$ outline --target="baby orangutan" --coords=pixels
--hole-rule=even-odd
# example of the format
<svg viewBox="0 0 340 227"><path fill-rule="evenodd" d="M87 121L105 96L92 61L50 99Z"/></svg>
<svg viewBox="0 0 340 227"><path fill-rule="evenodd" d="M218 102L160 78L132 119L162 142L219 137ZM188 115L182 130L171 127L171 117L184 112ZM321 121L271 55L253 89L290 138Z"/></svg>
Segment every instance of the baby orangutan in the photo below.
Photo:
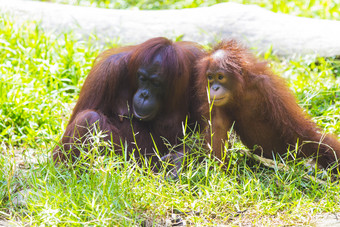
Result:
<svg viewBox="0 0 340 227"><path fill-rule="evenodd" d="M250 52L235 41L222 41L206 56L198 64L199 79L197 83L201 97L207 104L207 85L208 85L212 107L212 126L213 138L212 145L213 153L218 159L222 159L223 145L228 131L234 123L234 131L238 134L242 142L250 149L254 148L254 152L267 158L273 158L273 153L283 155L289 150L297 150L297 157L314 157L321 166L326 168L338 162L340 155L340 143L333 135L324 135L298 105L294 96L283 80L272 72L263 62L259 62Z"/></svg>

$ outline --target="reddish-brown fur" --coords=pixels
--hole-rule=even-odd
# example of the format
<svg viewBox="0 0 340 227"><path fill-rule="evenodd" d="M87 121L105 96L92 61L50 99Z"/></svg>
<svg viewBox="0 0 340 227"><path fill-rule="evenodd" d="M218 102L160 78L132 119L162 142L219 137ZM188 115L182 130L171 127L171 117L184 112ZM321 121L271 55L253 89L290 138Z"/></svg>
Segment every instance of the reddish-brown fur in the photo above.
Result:
<svg viewBox="0 0 340 227"><path fill-rule="evenodd" d="M93 129L91 125L97 121L100 129L108 135L104 139L108 141L113 141L116 153L121 153L119 143L126 141L129 153L134 152L135 156L155 156L155 144L161 156L165 155L169 152L164 140L172 145L176 145L177 138L182 136L182 122L186 121L187 114L189 117L188 124L193 124L202 118L198 110L199 102L193 91L197 75L194 71L194 63L203 53L201 47L191 42L173 42L165 38L159 37L147 41L139 45L107 50L97 58L82 88L78 99L61 142L62 149L58 145L54 150L54 160L58 161L67 159L69 153L74 157L79 156L79 150L73 145L85 142L89 138L85 135ZM136 72L141 65L148 65L156 55L160 55L162 59L162 75L165 79L167 86L165 102L156 118L151 121L142 121L133 117L131 112L132 98L137 89ZM135 142L133 131L136 139L137 146Z"/></svg>
<svg viewBox="0 0 340 227"><path fill-rule="evenodd" d="M234 122L234 129L244 144L255 152L267 158L272 158L275 153L284 154L289 150L297 150L297 157L303 157L318 156L318 163L326 168L335 163L340 157L340 144L334 135L324 135L299 106L293 94L287 86L284 80L276 75L267 67L266 63L260 62L250 52L232 39L231 41L224 41L219 44L206 56L198 63L199 79L197 83L200 90L199 92L202 100L207 103L207 70L214 68L222 69L230 77L236 82L231 90L232 98L223 106L213 106L212 114L213 146L213 151L216 157L221 159L223 150L223 143L226 138L226 134ZM219 59L213 57L217 50L224 50L224 57ZM208 116L208 109L205 105L205 116Z"/></svg>

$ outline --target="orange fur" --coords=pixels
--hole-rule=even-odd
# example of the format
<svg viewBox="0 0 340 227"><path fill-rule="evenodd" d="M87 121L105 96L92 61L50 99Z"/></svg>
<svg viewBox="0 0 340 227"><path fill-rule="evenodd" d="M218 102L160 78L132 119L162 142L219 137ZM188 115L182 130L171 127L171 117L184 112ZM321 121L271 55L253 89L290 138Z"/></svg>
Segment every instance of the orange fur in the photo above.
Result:
<svg viewBox="0 0 340 227"><path fill-rule="evenodd" d="M202 56L203 51L200 46L192 42L173 42L163 37L159 37L148 40L142 44L108 50L98 56L88 76L85 81L63 137L60 145L54 149L54 160L58 161L68 158L63 150L68 151L73 158L79 156L80 152L74 144L86 143L88 139L87 133L93 131L93 125L96 121L98 127L108 135L103 139L112 142L115 146L115 152L120 152L120 140L127 143L129 153L134 151L136 156L154 156L155 144L161 156L169 153L164 141L165 138L170 144L175 145L182 133L182 122L186 122L186 117L189 116L188 124L194 124L202 118L198 110L199 101L194 94L193 82L198 78L194 70L194 62ZM152 121L145 122L132 116L131 110L133 96L137 90L137 71L141 66L151 64L156 55L161 57L160 75L165 81L164 89L165 96L159 111Z"/></svg>
<svg viewBox="0 0 340 227"><path fill-rule="evenodd" d="M335 163L340 157L340 142L332 135L323 135L318 127L311 120L309 116L299 107L293 94L285 83L283 79L274 74L268 67L266 63L260 62L250 52L235 41L222 41L207 55L199 62L197 68L200 74L197 84L199 88L200 99L207 103L206 91L207 85L206 71L213 69L217 69L222 70L231 80L236 81L231 91L232 97L226 105L222 106L213 106L212 115L212 126L214 135L213 142L214 155L218 158L222 157L222 147L226 137L226 133L234 122L234 129L242 141L248 148L252 149L256 146L260 146L253 151L267 158L272 158L274 153L285 154L288 150L294 150L298 141L299 143L297 157L303 157L318 156L318 163L326 168ZM225 54L220 58L214 58L214 53L222 50ZM203 108L207 117L207 105Z"/></svg>

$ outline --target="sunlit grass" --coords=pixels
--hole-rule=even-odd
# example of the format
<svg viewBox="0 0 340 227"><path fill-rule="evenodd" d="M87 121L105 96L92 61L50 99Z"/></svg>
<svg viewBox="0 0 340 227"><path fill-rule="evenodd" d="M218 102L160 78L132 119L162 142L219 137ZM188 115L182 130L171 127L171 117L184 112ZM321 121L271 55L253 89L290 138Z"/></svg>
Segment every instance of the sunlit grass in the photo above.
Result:
<svg viewBox="0 0 340 227"><path fill-rule="evenodd" d="M1 141L9 144L25 146L34 146L37 144L41 145L46 140L55 138L52 136L59 132L61 120L69 117L72 105L79 92L79 88L90 68L94 59L98 53L100 48L94 42L77 40L72 34L60 34L56 36L52 34L45 33L41 28L38 23L28 22L21 26L17 25L10 20L8 16L4 15L0 17L0 92L0 114L1 118L0 125L0 137Z"/></svg>
<svg viewBox="0 0 340 227"><path fill-rule="evenodd" d="M330 174L324 175L322 184L303 177L308 173L303 161L283 161L289 168L289 172L265 167L240 154L237 149L230 149L230 167L227 172L209 158L198 164L195 154L189 158L187 167L179 174L178 180L165 178L166 170L155 173L147 166L138 164L136 160L125 161L124 156L117 156L113 154L105 156L99 156L95 149L87 153L87 162L82 159L72 165L55 167L51 160L36 162L28 166L24 172L17 172L20 181L12 177L11 188L27 189L26 195L27 199L23 207L16 206L14 202L17 193L13 193L8 199L8 193L2 205L2 210L13 209L13 216L26 224L37 225L68 225L73 224L106 226L111 225L127 226L144 224L163 225L177 221L189 224L207 225L212 224L224 224L251 223L255 225L264 224L308 224L312 216L318 212L333 212L338 209L339 185L331 181ZM198 155L202 155L200 146L190 146ZM95 160L89 163L88 159ZM277 157L278 163L282 161Z"/></svg>
<svg viewBox="0 0 340 227"><path fill-rule="evenodd" d="M288 79L287 82L289 86L293 91L299 101L299 103L313 118L317 124L327 131L340 135L340 130L339 126L340 122L340 74L339 67L340 63L338 58L335 57L325 58L313 56L307 56L303 57L290 59L285 59L277 63L273 64L280 75Z"/></svg>

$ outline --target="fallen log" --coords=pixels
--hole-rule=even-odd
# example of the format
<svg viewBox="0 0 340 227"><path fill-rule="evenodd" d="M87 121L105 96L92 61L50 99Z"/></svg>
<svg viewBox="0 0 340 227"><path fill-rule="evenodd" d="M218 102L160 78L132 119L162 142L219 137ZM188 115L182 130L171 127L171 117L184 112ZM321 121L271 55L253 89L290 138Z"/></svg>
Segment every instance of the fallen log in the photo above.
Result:
<svg viewBox="0 0 340 227"><path fill-rule="evenodd" d="M17 21L30 19L41 20L42 26L46 29L51 29L56 32L68 30L72 30L85 36L94 33L101 39L119 39L122 44L140 43L152 37L163 36L174 38L183 36L183 40L192 40L203 44L210 43L223 38L235 38L241 40L248 46L257 48L261 53L272 47L274 53L280 55L292 55L317 54L321 56L329 56L340 55L340 21L336 21L305 18L272 12L254 5L243 5L235 3L223 3L208 7L203 7L190 9L170 10L125 10L94 8L33 1L7 0L0 0L0 12L10 12L15 16Z"/></svg>

